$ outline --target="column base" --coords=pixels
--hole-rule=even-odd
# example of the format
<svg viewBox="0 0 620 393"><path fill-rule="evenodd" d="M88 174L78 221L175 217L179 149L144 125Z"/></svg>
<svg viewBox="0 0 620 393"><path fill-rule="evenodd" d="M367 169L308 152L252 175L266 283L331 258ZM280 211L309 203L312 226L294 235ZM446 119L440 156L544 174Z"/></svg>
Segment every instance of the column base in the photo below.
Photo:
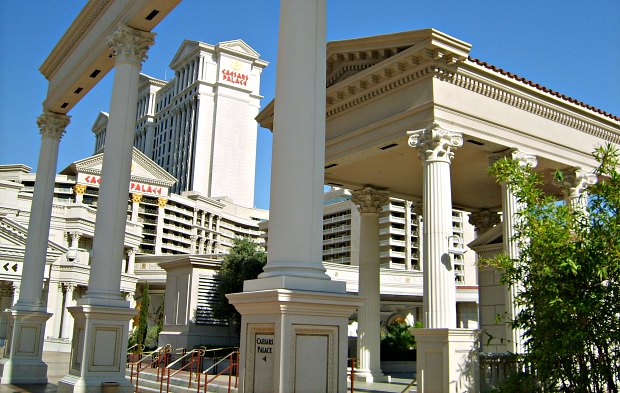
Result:
<svg viewBox="0 0 620 393"><path fill-rule="evenodd" d="M365 369L355 369L355 380L369 383L378 382L388 382L390 378L382 373L381 371L373 371Z"/></svg>
<svg viewBox="0 0 620 393"><path fill-rule="evenodd" d="M240 391L279 393L294 392L346 392L348 337L347 336L348 318L362 302L357 296L338 293L315 292L280 289L262 290L226 295L242 316L240 374Z"/></svg>
<svg viewBox="0 0 620 393"><path fill-rule="evenodd" d="M277 288L293 290L334 293L346 293L346 283L341 281L333 281L329 279L318 279L294 276L274 276L244 281L244 292L252 292Z"/></svg>
<svg viewBox="0 0 620 393"><path fill-rule="evenodd" d="M119 384L119 392L131 392L135 389L125 376L126 354L129 320L135 313L134 309L119 307L111 307L91 305L82 305L67 308L75 320L69 369L69 373L59 381L57 393L95 393L102 392L102 384L108 382L114 382Z"/></svg>
<svg viewBox="0 0 620 393"><path fill-rule="evenodd" d="M4 357L0 362L0 384L47 384L47 364L42 361L42 353L46 321L50 318L52 314L38 311L10 310L11 320L9 324L8 340L5 349Z"/></svg>
<svg viewBox="0 0 620 393"><path fill-rule="evenodd" d="M479 391L479 366L478 357L479 347L479 330L465 329L414 329L417 346L417 387L419 393L446 393L475 392Z"/></svg>

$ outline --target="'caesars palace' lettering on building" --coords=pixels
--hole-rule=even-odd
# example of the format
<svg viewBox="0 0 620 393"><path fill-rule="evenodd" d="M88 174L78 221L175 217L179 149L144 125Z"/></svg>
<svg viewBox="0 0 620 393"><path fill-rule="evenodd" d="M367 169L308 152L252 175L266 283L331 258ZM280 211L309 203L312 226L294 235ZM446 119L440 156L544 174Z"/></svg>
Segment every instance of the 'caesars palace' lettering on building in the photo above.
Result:
<svg viewBox="0 0 620 393"><path fill-rule="evenodd" d="M247 86L247 82L249 78L250 77L246 74L240 73L239 72L226 69L225 68L222 72L223 80L226 81L244 86Z"/></svg>
<svg viewBox="0 0 620 393"><path fill-rule="evenodd" d="M138 192L146 195L161 196L168 196L168 189L164 187L160 187L146 184L138 182L130 181L129 192ZM101 176L92 175L78 174L78 183L85 184L98 187L101 183Z"/></svg>

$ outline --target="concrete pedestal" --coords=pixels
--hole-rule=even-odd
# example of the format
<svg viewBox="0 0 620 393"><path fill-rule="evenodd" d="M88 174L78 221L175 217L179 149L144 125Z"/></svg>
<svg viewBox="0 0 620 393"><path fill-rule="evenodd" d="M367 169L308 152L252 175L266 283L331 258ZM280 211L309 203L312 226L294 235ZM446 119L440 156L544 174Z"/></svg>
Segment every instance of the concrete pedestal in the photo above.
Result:
<svg viewBox="0 0 620 393"><path fill-rule="evenodd" d="M22 383L33 384L47 384L47 364L41 361L46 321L50 318L52 314L38 311L31 311L11 310L11 320L9 324L9 331L7 343L4 354L5 358L0 361L1 384L18 384Z"/></svg>
<svg viewBox="0 0 620 393"><path fill-rule="evenodd" d="M129 393L134 391L134 386L125 378L125 365L129 320L135 315L135 310L129 308L111 307L88 305L83 305L68 308L75 321L69 369L69 373L58 382L58 393L91 393L102 392L102 382L115 382L119 384L119 392Z"/></svg>
<svg viewBox="0 0 620 393"><path fill-rule="evenodd" d="M479 391L478 336L478 331L469 329L416 329L414 333L416 338L417 348L417 385L418 393L462 393Z"/></svg>
<svg viewBox="0 0 620 393"><path fill-rule="evenodd" d="M242 315L240 375L240 392L250 393L323 392L346 392L347 360L347 334L348 318L360 304L359 297L340 293L315 292L280 289L265 290L226 295Z"/></svg>

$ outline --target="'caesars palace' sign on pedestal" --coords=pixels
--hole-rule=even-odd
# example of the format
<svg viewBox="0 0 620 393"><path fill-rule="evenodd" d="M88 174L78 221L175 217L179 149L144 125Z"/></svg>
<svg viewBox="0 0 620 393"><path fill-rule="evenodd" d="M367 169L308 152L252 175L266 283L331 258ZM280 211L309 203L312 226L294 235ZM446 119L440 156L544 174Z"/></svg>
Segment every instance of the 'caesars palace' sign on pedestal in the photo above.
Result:
<svg viewBox="0 0 620 393"><path fill-rule="evenodd" d="M131 193L139 193L144 195L148 195L160 197L164 197L168 196L168 187L157 186L139 182L131 180L130 182L129 191ZM101 183L101 176L80 173L78 174L77 183L80 184L84 184L89 186L98 188Z"/></svg>

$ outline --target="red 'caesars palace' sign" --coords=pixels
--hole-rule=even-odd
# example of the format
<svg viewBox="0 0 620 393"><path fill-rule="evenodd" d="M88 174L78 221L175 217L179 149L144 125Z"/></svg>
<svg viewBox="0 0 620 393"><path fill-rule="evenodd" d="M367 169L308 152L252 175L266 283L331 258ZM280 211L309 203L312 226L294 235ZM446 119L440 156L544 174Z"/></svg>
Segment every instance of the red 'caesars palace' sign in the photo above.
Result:
<svg viewBox="0 0 620 393"><path fill-rule="evenodd" d="M247 82L249 78L248 74L244 74L239 72L226 69L225 68L222 72L223 76L223 80L226 81L244 86L247 86Z"/></svg>
<svg viewBox="0 0 620 393"><path fill-rule="evenodd" d="M146 195L161 196L167 196L168 192L167 188L132 181L130 182L129 191L132 192L138 192ZM98 187L101 183L101 176L94 175L78 174L78 183Z"/></svg>

